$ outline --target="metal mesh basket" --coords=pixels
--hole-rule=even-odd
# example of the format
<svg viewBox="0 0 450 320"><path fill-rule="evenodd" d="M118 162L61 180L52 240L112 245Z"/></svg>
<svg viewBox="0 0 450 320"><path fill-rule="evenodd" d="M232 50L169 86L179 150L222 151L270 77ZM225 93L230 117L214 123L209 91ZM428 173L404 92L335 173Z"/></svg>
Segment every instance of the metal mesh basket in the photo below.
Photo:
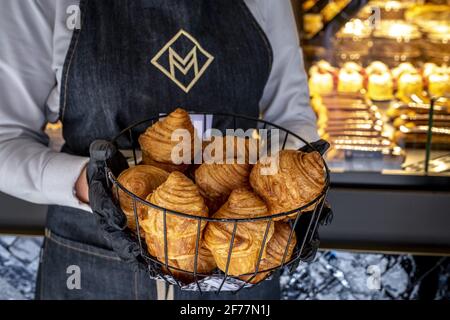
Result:
<svg viewBox="0 0 450 320"><path fill-rule="evenodd" d="M206 291L230 291L237 292L243 288L253 287L268 278L275 271L290 265L290 272L302 261L309 261L314 257L319 243L317 230L320 221L323 217L324 205L329 187L329 171L324 160L325 168L325 182L322 192L308 204L290 211L268 216L242 219L218 219L210 217L200 217L170 210L155 205L135 195L119 183L116 177L107 166L106 171L107 175L117 199L121 190L132 199L136 226L135 234L143 259L148 265L149 272L152 279L164 280L170 284L177 285L183 290ZM217 269L210 274L204 274L197 272L198 257L199 247L202 235L202 225L213 222L227 223L233 225L226 266L224 271ZM239 224L250 223L258 221L267 223L257 262L254 272L238 276L229 276L228 269L232 255L234 243ZM168 257L167 217L171 215L198 222L193 271L184 270L170 264ZM308 145L309 149L319 151L302 138L286 129L266 121L236 114L216 113L200 113L196 112L190 114L203 118L203 134L205 134L208 117L212 117L214 128L229 128L264 129L269 130L278 129L281 134L280 149L285 149L288 145ZM164 245L165 261L160 261L149 254L141 232L137 210L138 204L159 210L162 214L164 230ZM276 223L274 219L291 216L296 213L295 219L289 219L290 232L281 263L277 266L263 270L260 266L264 250L267 244L267 238L270 226ZM145 129L167 114L163 114L158 116L135 123L121 132L111 141L121 150L127 149L130 153L131 160L137 166L139 162L137 138ZM173 272L185 274L193 280L189 283L184 283L174 277ZM290 259L288 257L288 250L295 233L297 242ZM256 284L250 282L258 276L264 279Z"/></svg>

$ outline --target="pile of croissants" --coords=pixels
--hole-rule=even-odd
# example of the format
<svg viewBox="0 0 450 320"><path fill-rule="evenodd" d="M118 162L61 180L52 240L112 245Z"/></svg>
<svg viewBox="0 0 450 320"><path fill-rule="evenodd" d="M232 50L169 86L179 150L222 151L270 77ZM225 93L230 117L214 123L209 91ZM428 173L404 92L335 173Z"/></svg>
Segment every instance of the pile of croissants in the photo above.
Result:
<svg viewBox="0 0 450 320"><path fill-rule="evenodd" d="M297 211L291 215L270 219L265 219L238 223L217 221L206 222L184 216L170 214L171 210L193 216L223 219L243 219L267 216L290 211L308 204L322 192L325 183L324 164L320 154L316 152L307 153L291 150L279 151L278 171L271 175L261 175L261 169L268 164L262 161L252 165L247 162L202 163L201 165L173 164L171 155L173 147L179 142L172 140L172 133L178 129L184 129L191 133L192 144L196 138L195 130L188 113L182 109L177 109L147 129L139 138L142 154L142 163L126 170L119 175L118 181L122 186L135 195L159 207L166 209L166 216L164 220L164 211L132 200L130 196L120 190L118 195L121 208L127 217L128 227L135 232L137 225L134 213L136 209L140 228L140 235L144 236L149 254L165 264L167 251L168 266L192 272L196 263L197 274L209 274L217 268L231 275L256 284L266 277L267 273L259 273L255 276L250 275L257 270L262 271L277 267L292 256L296 243L295 233L291 233L289 220L296 217ZM171 273L181 281L189 282L193 279L189 274L169 268ZM197 262L195 258L198 231L201 232ZM234 230L235 234L230 261L227 261Z"/></svg>

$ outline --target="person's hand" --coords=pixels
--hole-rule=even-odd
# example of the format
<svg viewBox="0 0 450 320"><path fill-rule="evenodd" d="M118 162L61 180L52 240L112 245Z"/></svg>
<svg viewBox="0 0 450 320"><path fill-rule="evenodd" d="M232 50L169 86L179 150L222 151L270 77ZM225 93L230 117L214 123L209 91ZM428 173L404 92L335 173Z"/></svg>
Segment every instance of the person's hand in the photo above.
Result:
<svg viewBox="0 0 450 320"><path fill-rule="evenodd" d="M89 202L89 188L87 180L87 167L85 166L81 172L75 184L75 193L77 198L82 202L88 204Z"/></svg>
<svg viewBox="0 0 450 320"><path fill-rule="evenodd" d="M120 208L114 202L111 189L108 185L105 168L107 166L117 178L118 174L128 167L127 161L114 145L106 141L100 140L95 140L90 147L90 160L87 167L87 179L89 191L89 202L93 212L97 219L98 225L103 235L110 243L113 249L121 259L133 265L134 267L146 270L146 266L143 262L139 245L127 228L127 224L126 217Z"/></svg>

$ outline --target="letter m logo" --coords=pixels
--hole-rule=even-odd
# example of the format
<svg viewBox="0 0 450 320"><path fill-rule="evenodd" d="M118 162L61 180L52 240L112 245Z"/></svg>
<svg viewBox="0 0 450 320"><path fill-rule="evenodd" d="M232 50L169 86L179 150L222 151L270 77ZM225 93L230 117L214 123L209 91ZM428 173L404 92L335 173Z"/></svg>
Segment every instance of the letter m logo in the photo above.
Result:
<svg viewBox="0 0 450 320"><path fill-rule="evenodd" d="M214 57L205 50L201 46L195 38L184 30L180 30L156 55L151 61L154 66L162 72L179 87L187 94L202 76L214 59ZM188 43L188 48L192 44L192 48L183 58L174 48L178 41L183 42L184 44ZM189 81L183 81L183 76L188 76L190 72L193 72L193 76L189 78Z"/></svg>

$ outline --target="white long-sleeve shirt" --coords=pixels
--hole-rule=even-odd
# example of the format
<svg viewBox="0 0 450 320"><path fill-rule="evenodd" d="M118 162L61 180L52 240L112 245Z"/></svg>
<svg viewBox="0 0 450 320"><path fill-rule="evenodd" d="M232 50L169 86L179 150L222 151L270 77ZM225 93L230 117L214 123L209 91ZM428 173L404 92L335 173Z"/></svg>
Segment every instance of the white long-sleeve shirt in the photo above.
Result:
<svg viewBox="0 0 450 320"><path fill-rule="evenodd" d="M2 0L0 14L0 191L31 202L45 204L54 204L90 210L88 206L81 203L74 194L74 185L88 159L53 151L48 146L48 139L43 130L46 123L57 120L60 113L60 104L59 100L62 70L74 28L68 28L68 19L73 18L73 5L77 6L79 1L75 0ZM273 50L273 66L260 103L260 109L265 119L288 128L309 141L317 140L316 119L310 107L307 81L297 35L293 13L289 0L244 0L248 7L268 37Z"/></svg>

